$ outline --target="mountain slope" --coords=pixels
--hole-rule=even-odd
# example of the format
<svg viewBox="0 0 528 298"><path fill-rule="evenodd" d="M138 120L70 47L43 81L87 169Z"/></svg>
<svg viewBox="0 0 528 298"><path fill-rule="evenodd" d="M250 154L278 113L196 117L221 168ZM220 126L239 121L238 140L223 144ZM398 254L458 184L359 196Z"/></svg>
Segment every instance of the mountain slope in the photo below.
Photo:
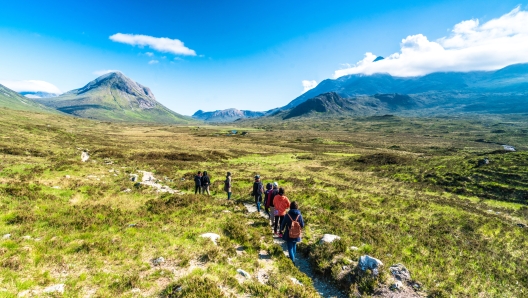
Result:
<svg viewBox="0 0 528 298"><path fill-rule="evenodd" d="M29 111L38 112L53 113L57 113L57 111L41 104L29 98L27 98L12 90L0 84L0 107L3 107L16 110Z"/></svg>
<svg viewBox="0 0 528 298"><path fill-rule="evenodd" d="M282 110L290 109L320 94L331 92L336 92L345 97L367 96L375 94L389 94L393 93L406 94L429 94L438 97L443 94L450 97L454 95L467 94L474 98L496 96L500 97L505 95L526 96L528 92L528 64L515 64L496 71L449 72L433 73L418 77L394 77L388 74L378 74L368 75L358 74L345 76L334 80L330 79L322 81L319 85L298 97L285 106Z"/></svg>
<svg viewBox="0 0 528 298"><path fill-rule="evenodd" d="M40 98L35 100L47 106L52 107L60 111L80 117L108 121L141 122L164 123L186 123L192 121L192 119L181 115L174 112L157 102L153 94L149 88L133 81L119 72L113 72L102 76L92 81L82 88L73 90L56 97L50 98Z"/></svg>
<svg viewBox="0 0 528 298"><path fill-rule="evenodd" d="M246 110L240 110L232 108L231 109L219 110L211 112L205 112L201 110L197 111L196 113L192 115L193 118L209 122L231 122L239 119L246 118L252 118L264 116L266 112L258 112Z"/></svg>

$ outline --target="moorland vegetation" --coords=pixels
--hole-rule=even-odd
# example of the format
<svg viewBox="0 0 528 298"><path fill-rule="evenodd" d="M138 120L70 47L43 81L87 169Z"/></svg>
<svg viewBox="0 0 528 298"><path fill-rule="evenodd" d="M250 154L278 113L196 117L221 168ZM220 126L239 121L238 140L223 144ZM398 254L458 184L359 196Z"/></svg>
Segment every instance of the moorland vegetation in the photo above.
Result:
<svg viewBox="0 0 528 298"><path fill-rule="evenodd" d="M352 296L375 294L375 288L387 281L387 268L382 269L377 279L354 278L353 269L358 257L366 254L379 258L388 266L401 262L408 268L421 291L432 297L524 297L528 288L528 264L524 255L528 242L528 229L523 228L528 221L527 124L526 115L517 115L420 118L383 117L337 118L269 122L257 119L229 126L185 126L99 122L63 116L0 109L0 295L9 297L41 291L51 285L63 283L66 297L111 296L214 297L246 294L264 297L317 297L312 280L291 263L274 242L266 219L255 213L248 213L242 204L252 202L250 195L254 175L259 173L265 182L276 181L287 190L289 198L298 202L305 221L304 238L298 249L310 262L313 270ZM138 174L138 170L150 171L163 183L188 194L157 193L155 189L130 181L130 174ZM194 186L192 178L197 170L207 170L212 180L211 197L191 194ZM224 175L229 170L233 175L233 200L227 201L222 190ZM338 234L342 239L329 244L320 244L319 240L324 233ZM200 235L208 232L220 234L218 245ZM87 150L91 157L87 163L80 160L81 150ZM504 152L502 144L515 145L517 152ZM246 279L236 272L240 267L254 278ZM479 167L478 160L489 158L489 164ZM292 276L303 285L292 283Z"/></svg>

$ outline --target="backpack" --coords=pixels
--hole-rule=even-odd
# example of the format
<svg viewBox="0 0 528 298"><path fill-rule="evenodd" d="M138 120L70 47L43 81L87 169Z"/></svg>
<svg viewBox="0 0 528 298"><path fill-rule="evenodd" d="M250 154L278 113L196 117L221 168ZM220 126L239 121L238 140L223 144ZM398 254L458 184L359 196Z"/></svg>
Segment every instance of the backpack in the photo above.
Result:
<svg viewBox="0 0 528 298"><path fill-rule="evenodd" d="M288 213L288 215L289 217L292 222L291 226L289 230L289 238L297 238L301 237L302 230L299 222L297 221L300 215L299 214L295 220L294 221Z"/></svg>

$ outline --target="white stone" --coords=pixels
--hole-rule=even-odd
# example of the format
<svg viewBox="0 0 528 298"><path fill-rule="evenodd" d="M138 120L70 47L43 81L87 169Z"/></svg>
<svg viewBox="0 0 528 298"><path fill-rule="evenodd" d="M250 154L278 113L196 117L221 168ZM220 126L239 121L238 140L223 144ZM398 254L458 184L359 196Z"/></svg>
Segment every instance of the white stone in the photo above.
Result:
<svg viewBox="0 0 528 298"><path fill-rule="evenodd" d="M51 188L56 189L61 189L61 187L59 186L54 186Z"/></svg>
<svg viewBox="0 0 528 298"><path fill-rule="evenodd" d="M251 279L251 278L250 274L245 271L241 269L237 269L237 272L243 276L249 279Z"/></svg>
<svg viewBox="0 0 528 298"><path fill-rule="evenodd" d="M320 243L332 243L333 241L341 239L339 236L330 234L324 234L322 238L320 239Z"/></svg>
<svg viewBox="0 0 528 298"><path fill-rule="evenodd" d="M31 236L27 235L20 237L25 240L30 240L33 238Z"/></svg>
<svg viewBox="0 0 528 298"><path fill-rule="evenodd" d="M366 271L367 269L372 270L375 275L377 275L379 266L380 268L384 264L379 260L375 258L366 255L359 257L359 260L358 265L361 270Z"/></svg>
<svg viewBox="0 0 528 298"><path fill-rule="evenodd" d="M513 146L507 145L502 145L503 149L506 151L515 152L516 150Z"/></svg>
<svg viewBox="0 0 528 298"><path fill-rule="evenodd" d="M83 151L81 154L81 161L84 162L88 161L90 157L88 153L89 152Z"/></svg>
<svg viewBox="0 0 528 298"><path fill-rule="evenodd" d="M11 238L11 234L7 234L3 235L2 239L10 239Z"/></svg>
<svg viewBox="0 0 528 298"><path fill-rule="evenodd" d="M57 284L57 285L53 285L48 287L43 290L44 293L64 293L65 284Z"/></svg>
<svg viewBox="0 0 528 298"><path fill-rule="evenodd" d="M206 234L202 234L201 237L206 238L212 239L211 240L216 246L217 242L217 241L220 237L220 235L213 233L204 233Z"/></svg>
<svg viewBox="0 0 528 298"><path fill-rule="evenodd" d="M352 246L350 249L354 251L360 250L359 249L359 248L355 246Z"/></svg>
<svg viewBox="0 0 528 298"><path fill-rule="evenodd" d="M151 262L154 266L158 266L165 262L165 259L162 257L157 257L159 258L152 259Z"/></svg>
<svg viewBox="0 0 528 298"><path fill-rule="evenodd" d="M297 279L293 277L290 277L290 279L294 284L302 286L304 285Z"/></svg>
<svg viewBox="0 0 528 298"><path fill-rule="evenodd" d="M70 179L72 177L69 175L65 175L66 180L67 179Z"/></svg>

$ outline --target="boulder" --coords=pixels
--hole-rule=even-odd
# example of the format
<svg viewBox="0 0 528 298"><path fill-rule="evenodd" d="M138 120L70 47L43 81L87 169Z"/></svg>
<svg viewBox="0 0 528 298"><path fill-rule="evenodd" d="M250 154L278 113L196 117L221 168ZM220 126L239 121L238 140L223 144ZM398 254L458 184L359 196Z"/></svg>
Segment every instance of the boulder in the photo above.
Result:
<svg viewBox="0 0 528 298"><path fill-rule="evenodd" d="M251 279L251 277L249 273L241 269L237 269L237 272L243 276L249 279Z"/></svg>
<svg viewBox="0 0 528 298"><path fill-rule="evenodd" d="M371 257L367 255L364 255L359 258L358 266L362 271L371 270L374 275L377 275L380 267L384 264L379 260L375 258Z"/></svg>
<svg viewBox="0 0 528 298"><path fill-rule="evenodd" d="M206 238L212 239L211 240L216 246L217 242L217 241L220 237L220 235L213 233L204 233L206 234L202 234L201 237Z"/></svg>
<svg viewBox="0 0 528 298"><path fill-rule="evenodd" d="M395 279L399 281L410 281L411 279L410 273L407 269L403 264L395 264L390 267L389 270Z"/></svg>
<svg viewBox="0 0 528 298"><path fill-rule="evenodd" d="M290 277L290 280L294 283L292 284L303 286L303 284L297 279L293 277Z"/></svg>
<svg viewBox="0 0 528 298"><path fill-rule="evenodd" d="M322 238L320 240L320 244L325 243L332 243L333 241L341 239L339 236L330 234L324 234Z"/></svg>
<svg viewBox="0 0 528 298"><path fill-rule="evenodd" d="M11 238L11 234L7 234L3 235L2 239L10 239Z"/></svg>
<svg viewBox="0 0 528 298"><path fill-rule="evenodd" d="M151 260L152 265L155 266L159 266L166 261L165 260L163 257L157 257L159 258L155 258Z"/></svg>
<svg viewBox="0 0 528 298"><path fill-rule="evenodd" d="M84 162L88 161L90 157L87 151L86 150L82 152L81 155L81 161Z"/></svg>

